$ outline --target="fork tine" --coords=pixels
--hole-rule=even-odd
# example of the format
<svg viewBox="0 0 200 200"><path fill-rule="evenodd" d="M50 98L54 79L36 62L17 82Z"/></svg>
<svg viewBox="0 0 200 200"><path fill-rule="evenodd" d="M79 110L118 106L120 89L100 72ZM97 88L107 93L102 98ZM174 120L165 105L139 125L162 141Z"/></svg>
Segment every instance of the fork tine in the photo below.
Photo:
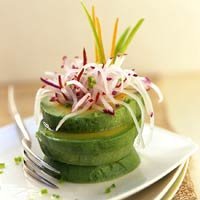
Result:
<svg viewBox="0 0 200 200"><path fill-rule="evenodd" d="M43 165L34 161L28 153L24 150L23 153L25 160L27 160L36 168L40 170L44 173L52 177L55 177L59 179L61 177L58 175L59 174L55 172L51 170L51 171Z"/></svg>
<svg viewBox="0 0 200 200"><path fill-rule="evenodd" d="M26 159L27 157L26 162L24 159L24 172L40 182L45 184L53 188L58 188L56 185L40 174L41 172L47 174L50 176L53 176L49 174L51 173L55 173L53 174L59 175L60 173L59 171L52 167L35 154L31 149L32 143L31 139L30 134L26 128L20 115L18 112L14 96L14 87L9 85L8 90L8 102L10 110L10 112L16 123L21 133L23 138L22 141L22 145L24 149L24 155Z"/></svg>
<svg viewBox="0 0 200 200"><path fill-rule="evenodd" d="M60 172L45 162L39 157L31 151L31 147L32 143L30 134L26 128L20 115L17 109L16 102L15 104L14 92L14 88L13 86L9 86L8 89L8 101L11 115L12 115L18 127L21 132L23 137L22 142L22 144L24 148L34 159L34 160L38 162L38 166L40 164L41 167L44 166L44 168L47 168L47 170L54 173L55 174L59 175L60 173Z"/></svg>
<svg viewBox="0 0 200 200"><path fill-rule="evenodd" d="M22 144L24 148L26 151L26 153L30 155L29 158L30 156L36 160L36 162L32 161L35 163L37 163L37 166L38 164L41 168L46 169L46 170L58 175L60 175L60 171L59 171L51 166L35 154L33 153L27 145L25 140L22 140Z"/></svg>
<svg viewBox="0 0 200 200"><path fill-rule="evenodd" d="M50 181L46 178L41 175L40 174L39 172L33 169L29 163L28 165L28 162L24 160L23 168L25 173L27 174L36 180L52 188L57 189L58 189L58 186Z"/></svg>

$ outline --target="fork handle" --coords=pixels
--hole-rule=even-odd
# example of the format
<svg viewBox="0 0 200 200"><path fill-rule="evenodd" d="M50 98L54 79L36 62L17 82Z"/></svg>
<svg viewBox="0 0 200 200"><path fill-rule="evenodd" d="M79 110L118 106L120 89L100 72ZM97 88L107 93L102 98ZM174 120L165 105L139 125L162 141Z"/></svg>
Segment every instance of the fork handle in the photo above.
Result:
<svg viewBox="0 0 200 200"><path fill-rule="evenodd" d="M30 148L31 148L31 144L32 144L30 135L26 128L25 127L24 123L19 113L18 112L15 101L14 96L14 90L13 86L9 86L8 91L8 98L9 106L11 114L13 117L17 126L22 134L22 136L25 140L27 144L29 147Z"/></svg>
<svg viewBox="0 0 200 200"><path fill-rule="evenodd" d="M17 126L22 134L23 138L26 142L29 148L31 148L31 146L32 144L30 135L25 127L25 126L22 120L20 115L18 113L14 115L14 118Z"/></svg>

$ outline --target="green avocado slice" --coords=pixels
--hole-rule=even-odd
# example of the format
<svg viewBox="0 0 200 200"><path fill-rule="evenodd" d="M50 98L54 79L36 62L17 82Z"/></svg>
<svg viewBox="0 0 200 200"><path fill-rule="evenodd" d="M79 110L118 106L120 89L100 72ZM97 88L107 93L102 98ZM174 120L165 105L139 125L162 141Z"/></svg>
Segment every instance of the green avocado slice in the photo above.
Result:
<svg viewBox="0 0 200 200"><path fill-rule="evenodd" d="M117 127L119 127L125 124L133 124L133 121L131 116L128 110L123 106L120 106L115 109L115 114L113 115L108 114L103 112L92 109L84 113L74 117L70 118L64 122L60 129L61 131L73 133L72 132L78 133L87 132L97 132L111 129ZM71 106L67 105L62 105L56 102L51 102L49 97L44 97L41 102L41 109L43 116L43 120L48 124L51 129L55 130L60 120L67 114L71 112ZM134 111L137 118L140 119L141 113L140 109L136 101L132 99L126 98L123 100L130 105L133 111Z"/></svg>
<svg viewBox="0 0 200 200"><path fill-rule="evenodd" d="M121 159L130 153L132 149L134 140L137 134L135 126L125 125L119 128L113 128L112 130L95 133L84 133L80 134L70 133L66 134L62 132L56 132L49 130L42 121L39 128L37 133L37 137L40 144L41 148L45 155L54 160L74 165L90 166L94 166L106 164L114 162Z"/></svg>
<svg viewBox="0 0 200 200"><path fill-rule="evenodd" d="M98 182L107 181L124 175L130 172L136 168L139 165L140 161L139 157L137 153L133 147L131 151L127 156L126 156L119 160L112 163L107 164L98 166L85 166L71 165L55 161L47 157L43 159L52 166L57 169L61 172L61 177L56 177L69 182L80 183L94 183Z"/></svg>

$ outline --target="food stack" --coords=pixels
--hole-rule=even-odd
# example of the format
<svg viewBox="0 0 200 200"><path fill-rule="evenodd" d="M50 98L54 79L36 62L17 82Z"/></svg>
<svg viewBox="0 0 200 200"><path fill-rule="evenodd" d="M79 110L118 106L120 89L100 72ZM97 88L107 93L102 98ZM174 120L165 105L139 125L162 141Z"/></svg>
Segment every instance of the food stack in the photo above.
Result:
<svg viewBox="0 0 200 200"><path fill-rule="evenodd" d="M125 69L122 68L123 63L126 56L126 50L144 20L140 19L135 26L126 28L117 41L118 19L117 17L114 27L110 57L106 60L103 44L100 21L96 15L94 7L92 9L92 14L90 14L85 5L81 3L90 24L94 38L95 44L95 61L89 63L85 48L83 50L83 56L70 59L65 55L62 60L61 72L46 72L44 77L40 78L43 84L37 93L35 103L35 116L39 126L37 133L37 137L40 144L41 148L45 155L45 159L48 163L61 172L61 178L68 181L75 182L97 182L109 180L123 175L135 169L140 162L138 155L133 145L136 137L138 134L138 144L142 147L144 143L142 135L142 128L144 124L145 114L149 115L151 131L154 125L154 114L151 99L148 92L151 88L156 91L161 100L162 96L156 85L154 84L146 77L139 76L133 68Z"/></svg>
<svg viewBox="0 0 200 200"><path fill-rule="evenodd" d="M124 106L118 106L115 110L115 115L111 115L103 112L92 109L80 115L70 118L64 122L59 131L55 131L57 125L62 118L67 114L71 112L71 107L59 104L58 102L51 102L48 96L41 100L41 108L43 116L37 135L40 145L46 157L45 159L54 167L60 171L61 171L62 179L72 182L97 182L112 179L128 173L137 167L140 161L138 156L133 146L134 140L137 134L137 131L134 125L130 114ZM136 113L137 119L140 120L141 116L140 110L135 101L124 97L124 101L126 101Z"/></svg>

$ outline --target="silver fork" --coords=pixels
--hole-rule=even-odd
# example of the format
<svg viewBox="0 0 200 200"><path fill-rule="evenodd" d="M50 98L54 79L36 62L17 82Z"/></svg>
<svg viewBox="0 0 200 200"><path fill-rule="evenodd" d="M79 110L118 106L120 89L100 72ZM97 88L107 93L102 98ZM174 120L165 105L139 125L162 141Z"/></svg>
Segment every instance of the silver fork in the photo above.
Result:
<svg viewBox="0 0 200 200"><path fill-rule="evenodd" d="M34 153L31 149L32 143L30 135L24 124L22 119L17 109L14 97L14 87L9 85L8 90L8 103L12 117L13 117L17 126L18 127L22 137L22 140L21 140L23 148L23 158L24 156L23 168L25 173L33 178L38 181L44 184L53 188L58 188L58 186L51 181L53 180L49 180L48 176L53 177L52 174L56 176L60 176L60 172L56 169L51 166Z"/></svg>

